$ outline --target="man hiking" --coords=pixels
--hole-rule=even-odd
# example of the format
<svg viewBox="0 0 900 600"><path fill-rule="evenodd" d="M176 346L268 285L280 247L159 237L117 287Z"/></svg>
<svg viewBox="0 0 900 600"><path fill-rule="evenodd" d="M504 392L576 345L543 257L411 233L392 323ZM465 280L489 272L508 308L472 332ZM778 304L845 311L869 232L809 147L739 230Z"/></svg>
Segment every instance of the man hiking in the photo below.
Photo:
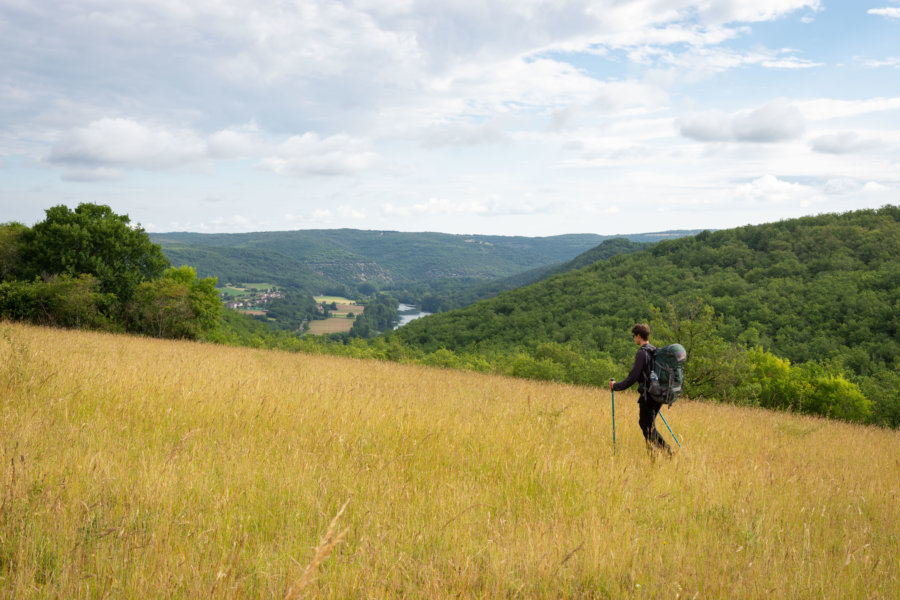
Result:
<svg viewBox="0 0 900 600"><path fill-rule="evenodd" d="M648 447L663 450L670 454L672 450L655 427L655 421L662 405L650 398L647 392L655 347L649 344L650 330L648 325L640 323L633 326L632 331L634 342L639 346L632 368L626 379L621 382L610 381L610 390L615 391L622 391L631 387L634 383L638 383L639 400L639 423Z"/></svg>

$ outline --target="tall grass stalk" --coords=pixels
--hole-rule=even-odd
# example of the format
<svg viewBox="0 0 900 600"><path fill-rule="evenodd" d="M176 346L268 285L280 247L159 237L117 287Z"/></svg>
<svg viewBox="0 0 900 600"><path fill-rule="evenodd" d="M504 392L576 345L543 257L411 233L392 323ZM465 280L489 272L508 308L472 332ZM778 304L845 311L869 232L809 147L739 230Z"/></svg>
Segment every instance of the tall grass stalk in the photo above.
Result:
<svg viewBox="0 0 900 600"><path fill-rule="evenodd" d="M648 455L638 428L635 396L616 394L617 450L613 457L608 391L407 365L0 324L0 596L8 598L196 597L281 598L295 592L308 597L739 598L900 598L900 432L808 417L684 401L665 412L683 447L672 459ZM311 557L308 582L303 557Z"/></svg>

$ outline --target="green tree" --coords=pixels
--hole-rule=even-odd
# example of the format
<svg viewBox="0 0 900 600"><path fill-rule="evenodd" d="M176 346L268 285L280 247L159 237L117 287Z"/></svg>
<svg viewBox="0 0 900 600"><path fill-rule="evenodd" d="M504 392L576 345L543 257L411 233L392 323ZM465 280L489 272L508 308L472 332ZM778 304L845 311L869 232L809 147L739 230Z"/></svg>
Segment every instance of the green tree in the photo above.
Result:
<svg viewBox="0 0 900 600"><path fill-rule="evenodd" d="M869 422L873 415L873 402L866 397L857 384L848 380L837 366L810 362L795 367L789 360L780 358L758 347L747 352L748 361L751 366L748 384L757 391L759 404L764 407L797 411L857 422Z"/></svg>
<svg viewBox="0 0 900 600"><path fill-rule="evenodd" d="M399 322L398 307L398 301L390 295L379 293L370 301L366 304L362 314L356 318L350 332L350 337L366 338L375 336L379 333L391 330Z"/></svg>
<svg viewBox="0 0 900 600"><path fill-rule="evenodd" d="M748 351L748 357L751 367L750 382L757 391L757 397L759 405L768 408L788 410L800 410L807 391L807 384L803 381L802 374L792 366L789 360L780 358L758 347Z"/></svg>
<svg viewBox="0 0 900 600"><path fill-rule="evenodd" d="M874 400L872 420L878 424L896 428L900 426L900 371L896 368L886 368L862 379L861 388L866 397Z"/></svg>
<svg viewBox="0 0 900 600"><path fill-rule="evenodd" d="M216 328L221 318L222 304L215 289L216 278L197 279L195 270L187 265L168 269L160 279L140 283L132 301L129 306L130 323L132 330L162 338L182 338L197 339L209 334Z"/></svg>
<svg viewBox="0 0 900 600"><path fill-rule="evenodd" d="M27 231L24 261L28 276L72 275L91 274L99 280L101 293L114 293L122 303L129 301L140 283L160 277L169 264L158 245L151 242L149 237L140 226L131 226L129 216L115 214L109 206L85 203L72 210L62 204L46 210L46 219Z"/></svg>
<svg viewBox="0 0 900 600"><path fill-rule="evenodd" d="M803 410L810 413L844 420L860 422L867 422L872 414L873 403L861 392L859 386L849 381L842 374L835 374L821 373L812 377L810 381L810 391L804 399Z"/></svg>
<svg viewBox="0 0 900 600"><path fill-rule="evenodd" d="M685 394L692 397L718 398L724 400L738 400L737 392L745 375L740 347L723 339L718 333L724 318L716 314L713 308L696 298L684 307L677 307L672 303L667 303L665 311L651 306L653 317L650 324L653 341L658 346L673 343L679 343L684 346L687 353L685 369Z"/></svg>
<svg viewBox="0 0 900 600"><path fill-rule="evenodd" d="M10 223L0 224L0 281L12 279L16 279L20 273L22 266L23 255L25 244L25 237L29 228L19 223L13 222Z"/></svg>

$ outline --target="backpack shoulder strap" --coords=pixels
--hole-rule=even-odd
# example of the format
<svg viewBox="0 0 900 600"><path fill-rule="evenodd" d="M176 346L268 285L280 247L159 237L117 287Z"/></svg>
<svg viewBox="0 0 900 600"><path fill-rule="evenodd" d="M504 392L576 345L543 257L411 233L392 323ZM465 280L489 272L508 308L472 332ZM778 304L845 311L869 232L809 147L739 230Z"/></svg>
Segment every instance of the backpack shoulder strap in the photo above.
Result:
<svg viewBox="0 0 900 600"><path fill-rule="evenodd" d="M654 367L655 359L657 348L649 343L642 346L639 348L647 354L648 360L641 376L644 384L649 380L650 374Z"/></svg>

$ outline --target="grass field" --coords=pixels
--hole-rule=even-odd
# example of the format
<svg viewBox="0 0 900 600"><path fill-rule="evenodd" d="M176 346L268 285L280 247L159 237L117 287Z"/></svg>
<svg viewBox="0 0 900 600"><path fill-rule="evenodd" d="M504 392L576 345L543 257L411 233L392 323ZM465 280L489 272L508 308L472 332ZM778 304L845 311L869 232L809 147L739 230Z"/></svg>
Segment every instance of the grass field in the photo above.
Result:
<svg viewBox="0 0 900 600"><path fill-rule="evenodd" d="M684 401L665 412L684 448L672 459L647 455L638 428L634 395L616 394L617 448L613 455L609 392L407 365L0 324L0 596L7 598L356 598L900 598L900 436L898 432L765 411Z"/></svg>
<svg viewBox="0 0 900 600"><path fill-rule="evenodd" d="M241 299L251 295L252 292L274 288L274 284L266 283L249 283L247 284L242 284L243 287L228 286L228 285L222 287L221 291L226 294L237 299Z"/></svg>
<svg viewBox="0 0 900 600"><path fill-rule="evenodd" d="M317 320L313 320L309 322L308 334L317 335L336 333L349 332L355 321L344 316L342 317L331 317L327 319Z"/></svg>
<svg viewBox="0 0 900 600"><path fill-rule="evenodd" d="M314 301L320 304L324 302L329 304L333 302L337 304L353 304L353 301L347 298L339 296L314 296Z"/></svg>
<svg viewBox="0 0 900 600"><path fill-rule="evenodd" d="M314 320L310 322L307 334L318 335L333 333L341 333L350 331L355 321L348 318L348 314L361 315L365 306L354 304L352 300L343 297L333 296L317 296L313 299L320 304L324 302L328 304L335 303L337 309L330 312L332 316L327 319L321 320Z"/></svg>

